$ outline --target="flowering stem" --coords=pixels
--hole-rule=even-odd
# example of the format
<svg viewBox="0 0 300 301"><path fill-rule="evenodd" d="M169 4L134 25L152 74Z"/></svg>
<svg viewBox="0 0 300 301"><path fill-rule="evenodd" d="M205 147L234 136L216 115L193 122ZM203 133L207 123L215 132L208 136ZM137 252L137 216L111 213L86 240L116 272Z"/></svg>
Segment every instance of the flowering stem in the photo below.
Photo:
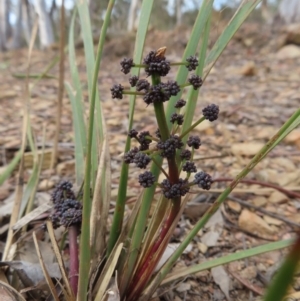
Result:
<svg viewBox="0 0 300 301"><path fill-rule="evenodd" d="M151 157L151 158L154 163L162 172L166 177L167 178L169 179L169 177L167 173L166 172L156 160L154 156Z"/></svg>
<svg viewBox="0 0 300 301"><path fill-rule="evenodd" d="M182 66L180 65L185 66L186 66L190 63L186 62L174 62L169 64L171 65L169 66Z"/></svg>
<svg viewBox="0 0 300 301"><path fill-rule="evenodd" d="M169 240L166 236L168 233L169 229L172 225L175 218L180 208L181 200L181 196L176 198L172 199L172 206L171 210L168 215L163 224L159 235L154 243L145 256L145 259L137 270L134 277L128 290L129 294L127 300L132 301L137 300L145 286L146 286L156 266L164 251Z"/></svg>
<svg viewBox="0 0 300 301"><path fill-rule="evenodd" d="M192 86L192 84L188 82L180 85L178 86L182 89L189 86Z"/></svg>
<svg viewBox="0 0 300 301"><path fill-rule="evenodd" d="M138 267L128 289L129 294L126 299L130 301L135 301L141 293L144 288L147 284L158 262L161 257L170 238L168 233L180 209L181 201L181 196L169 200L172 202L171 208L168 212L157 237L153 244L149 246L148 252L145 255ZM162 102L154 102L154 108L162 142L165 142L170 136L165 114L164 107ZM171 184L176 184L179 180L179 173L174 154L171 158L167 158L169 170L169 176L163 170L163 172L169 180ZM160 76L152 75L152 81L153 85L158 85L160 82Z"/></svg>
<svg viewBox="0 0 300 301"><path fill-rule="evenodd" d="M185 132L180 135L180 137L181 139L194 129L195 127L205 120L205 118L203 115L202 117L188 128Z"/></svg>
<svg viewBox="0 0 300 301"><path fill-rule="evenodd" d="M72 289L75 296L77 296L78 286L78 275L79 271L78 250L78 245L77 241L78 231L78 227L75 225L73 225L69 227L68 232L69 242L70 262L70 266L69 277L70 285Z"/></svg>
<svg viewBox="0 0 300 301"><path fill-rule="evenodd" d="M145 95L145 93L141 92L134 91L124 90L123 89L122 94L131 95Z"/></svg>
<svg viewBox="0 0 300 301"><path fill-rule="evenodd" d="M148 66L144 64L134 64L133 67L144 68Z"/></svg>

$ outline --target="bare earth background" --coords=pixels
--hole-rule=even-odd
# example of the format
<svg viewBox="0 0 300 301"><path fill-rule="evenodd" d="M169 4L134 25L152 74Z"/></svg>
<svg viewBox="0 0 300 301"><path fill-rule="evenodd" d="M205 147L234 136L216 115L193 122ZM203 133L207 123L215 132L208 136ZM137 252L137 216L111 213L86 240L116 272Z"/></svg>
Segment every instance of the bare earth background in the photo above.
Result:
<svg viewBox="0 0 300 301"><path fill-rule="evenodd" d="M254 24L244 24L222 55L202 87L195 117L199 117L204 106L213 102L220 106L220 118L214 123L204 122L194 130L201 136L202 144L194 162L217 180L208 194L194 190L189 204L175 234L171 244L177 244L227 184L224 179L232 179L292 114L300 105L299 83L300 79L300 47L292 44L285 45L286 33L264 25ZM187 266L264 243L290 237L300 226L300 129L296 129L260 164L247 177L260 183L254 185L247 183L238 186L232 196L199 234L178 263L176 267ZM227 297L233 300L254 300L261 295L283 257L284 251L276 251L200 273L172 286L162 300L223 300ZM58 85L57 79L44 79L34 88L30 105L30 116L35 138L41 147L42 129L46 126L46 152L36 201L37 205L48 200L51 189L63 178L74 179L74 152L71 106L66 94L63 101L63 111L59 150L59 164L55 170L49 170L51 149L55 131L55 120ZM128 87L128 77L120 72L119 60L124 56L130 57L132 53L132 37L121 36L110 39L107 43L99 77L99 89L108 129L112 166L112 202L117 194L119 174L128 126L128 99L111 100L110 87L116 82ZM0 54L0 174L21 145L22 123L25 80L13 75L26 73L27 49ZM190 29L180 28L171 32L149 31L145 52L167 45L167 56L170 61L180 61ZM0 250L2 253L12 206L16 172L0 188ZM134 128L152 131L156 130L153 108L146 106L142 99L137 99ZM41 73L58 51L53 49L45 51L33 50L31 73ZM140 190L137 180L138 170L131 168L128 195L128 209ZM85 91L85 103L88 99L83 49L78 47L78 65L81 71L80 75ZM300 299L300 279L296 278L290 292L295 300ZM32 165L32 154L27 151L25 181L30 177ZM217 23L212 29L214 41L223 28ZM285 193L260 184L266 183L287 189ZM69 64L66 58L66 81L70 81ZM58 77L58 66L49 72ZM177 74L174 67L168 77L173 78Z"/></svg>

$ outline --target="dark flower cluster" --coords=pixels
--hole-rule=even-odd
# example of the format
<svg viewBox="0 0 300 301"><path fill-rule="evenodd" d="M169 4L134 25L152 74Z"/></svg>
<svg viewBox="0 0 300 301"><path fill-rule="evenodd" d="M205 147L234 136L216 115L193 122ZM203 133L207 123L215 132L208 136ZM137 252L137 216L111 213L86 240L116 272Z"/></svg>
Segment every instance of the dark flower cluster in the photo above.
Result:
<svg viewBox="0 0 300 301"><path fill-rule="evenodd" d="M134 66L133 59L131 58L125 58L123 59L122 59L120 63L121 67L121 71L125 74L128 74L133 66Z"/></svg>
<svg viewBox="0 0 300 301"><path fill-rule="evenodd" d="M136 86L136 90L139 91L139 92L144 90L146 93L150 88L150 84L147 80L143 79L141 79L137 81Z"/></svg>
<svg viewBox="0 0 300 301"><path fill-rule="evenodd" d="M181 108L185 106L186 102L185 100L181 99L177 101L175 105L175 108Z"/></svg>
<svg viewBox="0 0 300 301"><path fill-rule="evenodd" d="M167 101L172 97L170 96L175 96L180 92L180 88L176 81L169 81L166 83L159 83L158 85L150 86L146 89L143 89L147 91L146 92L143 98L143 99L147 105L148 103L148 105L152 103L163 102ZM138 87L138 83L137 85L137 89L141 89L139 88ZM142 90L137 90L140 91Z"/></svg>
<svg viewBox="0 0 300 301"><path fill-rule="evenodd" d="M111 89L112 98L122 99L123 97L123 93L124 87L120 84L114 84L112 88Z"/></svg>
<svg viewBox="0 0 300 301"><path fill-rule="evenodd" d="M191 155L192 155L190 150L186 149L184 150L182 150L180 154L181 159L184 160L189 160L191 159Z"/></svg>
<svg viewBox="0 0 300 301"><path fill-rule="evenodd" d="M198 185L201 188L205 190L209 190L213 181L212 182L212 177L208 174L202 171L200 172L195 174L195 176L194 183Z"/></svg>
<svg viewBox="0 0 300 301"><path fill-rule="evenodd" d="M191 56L185 60L188 62L188 65L185 66L187 67L189 71L195 70L198 65L198 60L196 56Z"/></svg>
<svg viewBox="0 0 300 301"><path fill-rule="evenodd" d="M184 120L184 116L181 114L174 113L171 115L170 122L174 124L175 123L179 124L177 125L182 125Z"/></svg>
<svg viewBox="0 0 300 301"><path fill-rule="evenodd" d="M186 179L179 178L179 182L172 185L168 179L164 179L161 184L163 195L168 199L172 199L178 197L183 196L188 192L190 188Z"/></svg>
<svg viewBox="0 0 300 301"><path fill-rule="evenodd" d="M186 100L180 99L174 104L175 112L170 114L169 121L174 124L172 131L167 133L161 128L156 130L154 136L150 135L149 131L143 131L139 132L135 129L131 129L128 134L130 138L134 139L139 143L139 147L134 147L124 154L124 162L128 164L132 164L141 169L146 169L153 158L155 164L154 156L158 154L162 157L168 159L168 164L173 164L177 159L181 162L177 168L179 173L183 170L187 174L185 179L179 178L164 171L166 178L159 184L165 197L171 199L183 196L187 193L192 185L197 185L204 189L209 189L212 183L212 179L210 175L202 171L197 173L197 169L193 160L193 156L195 149L199 149L201 145L201 139L197 136L190 136L187 140L187 145L191 149L183 149L184 145L182 137L176 134L178 127L184 123L184 115L181 110L186 104ZM112 97L122 99L124 94L131 94L142 95L143 100L147 105L154 104L156 111L162 107L158 104L166 102L172 97L177 95L181 92L181 87L191 86L196 90L202 86L203 82L202 78L197 75L191 75L188 80L188 83L184 83L180 86L176 81L170 80L166 82L161 82L160 77L165 76L169 73L171 66L170 62L166 59L165 54L166 48L164 47L154 51L149 52L142 62L147 76L152 76L152 84L147 80L134 75L129 78L129 83L131 87L135 87L137 92L129 91L125 91L123 86L119 84L115 84L111 89ZM149 171L145 171L139 175L138 180L139 184L145 188L151 187L156 181L155 176ZM212 121L218 119L219 107L213 104L203 109L202 113L205 119ZM196 56L190 56L180 65L185 65L189 71L196 70L199 64ZM141 65L135 65L132 59L124 58L121 62L121 69L125 74L129 73L132 67L141 67ZM75 218L76 206L66 209L65 219L67 220L72 213ZM190 173L195 173L194 180L189 182ZM155 141L156 145L150 149L150 143ZM176 158L176 151L180 158ZM173 169L169 167L169 173Z"/></svg>
<svg viewBox="0 0 300 301"><path fill-rule="evenodd" d="M170 95L167 93L165 93L165 89L164 91L165 85L162 83L160 83L160 84L152 86L150 86L148 90L144 96L143 99L146 104L149 105L153 103L164 102L169 100L170 99Z"/></svg>
<svg viewBox="0 0 300 301"><path fill-rule="evenodd" d="M54 212L50 216L54 228L61 226L69 227L75 224L80 224L82 219L82 203L76 200L74 192L72 189L72 184L67 181L63 181L58 184L54 190L51 195L51 200L54 204Z"/></svg>
<svg viewBox="0 0 300 301"><path fill-rule="evenodd" d="M199 148L201 145L201 141L199 137L197 136L189 136L188 140L187 141L187 145L195 149L199 149Z"/></svg>
<svg viewBox="0 0 300 301"><path fill-rule="evenodd" d="M139 175L139 182L142 187L147 188L152 186L155 182L155 177L151 172L147 171Z"/></svg>
<svg viewBox="0 0 300 301"><path fill-rule="evenodd" d="M196 90L202 86L203 82L203 80L197 75L192 75L188 80L191 85L193 86L194 90Z"/></svg>
<svg viewBox="0 0 300 301"><path fill-rule="evenodd" d="M140 150L136 147L135 147L129 151L128 152L124 154L124 162L128 164L132 163L134 162L134 158L135 156L139 151Z"/></svg>
<svg viewBox="0 0 300 301"><path fill-rule="evenodd" d="M172 96L176 96L180 91L180 87L176 81L169 81L166 83L162 83L152 86L150 84L146 79L139 79L135 74L129 78L130 87L136 87L136 91L144 93L143 99L147 105L158 102L164 102L169 100ZM165 52L166 48L164 47L155 51L150 51L143 60L143 62L147 76L166 76L170 70L170 62L165 59ZM112 98L122 99L124 94L129 91L124 91L124 86L115 83L111 89ZM135 65L131 58L123 58L120 63L122 73L128 74ZM186 59L186 63L181 64L185 64L189 71L195 70L198 65L198 60L195 56L191 56ZM197 75L192 75L188 80L195 90L202 86L202 79ZM175 106L176 108L180 108L186 105L184 101L180 99Z"/></svg>
<svg viewBox="0 0 300 301"><path fill-rule="evenodd" d="M151 159L147 154L140 152L139 152L134 156L133 163L135 163L138 168L145 169L149 163L150 163Z"/></svg>
<svg viewBox="0 0 300 301"><path fill-rule="evenodd" d="M218 106L214 104L210 104L202 110L203 116L208 120L211 122L217 120L218 118L219 111L219 107Z"/></svg>
<svg viewBox="0 0 300 301"><path fill-rule="evenodd" d="M170 69L170 62L166 60L165 56L164 55L160 55L158 52L154 51L150 51L150 53L144 58L143 62L146 66L145 71L148 76L154 75L165 76L169 73Z"/></svg>
<svg viewBox="0 0 300 301"><path fill-rule="evenodd" d="M186 161L183 165L182 170L189 173L193 173L197 172L197 169L194 162L190 161Z"/></svg>
<svg viewBox="0 0 300 301"><path fill-rule="evenodd" d="M133 77L132 75L129 79L129 82L131 87L135 87L139 79L135 74Z"/></svg>
<svg viewBox="0 0 300 301"><path fill-rule="evenodd" d="M170 138L165 141L160 140L157 144L157 149L162 151L160 153L160 154L162 157L169 158L173 156L175 154L176 150L177 149L181 149L183 146L184 145L179 136L175 135L171 135Z"/></svg>
<svg viewBox="0 0 300 301"><path fill-rule="evenodd" d="M146 150L150 149L149 148L150 143L151 145L152 139L148 137L151 137L149 131L142 131L138 136L138 140L140 144L140 149L141 151Z"/></svg>

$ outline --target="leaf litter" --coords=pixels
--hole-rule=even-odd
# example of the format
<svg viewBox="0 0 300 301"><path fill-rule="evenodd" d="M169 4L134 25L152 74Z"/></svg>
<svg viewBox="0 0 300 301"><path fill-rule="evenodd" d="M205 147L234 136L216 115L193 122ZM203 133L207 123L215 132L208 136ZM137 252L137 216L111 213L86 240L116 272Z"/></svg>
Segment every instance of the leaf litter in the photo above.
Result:
<svg viewBox="0 0 300 301"><path fill-rule="evenodd" d="M262 32L258 24L244 24L215 65L202 88L195 116L200 116L203 106L214 103L220 106L220 116L216 124L204 123L195 128L203 142L196 163L199 168L204 167L216 178L233 178L249 161L256 152L299 107L300 49L298 45L286 45L291 33L281 33L266 26ZM259 208L300 224L299 199L273 189L243 182L231 196L253 205L258 209L247 208L231 199L227 201L218 213L219 225L206 227L199 232L192 245L176 264L175 268L193 265L207 260L275 240L292 237L299 228L263 213ZM233 263L188 277L179 287L162 288L166 300L171 296L176 300L240 300L259 300L259 292L263 291L270 280L269 276L274 266L286 251L274 251L269 253ZM49 170L49 160L53 144L58 86L56 79L44 79L32 90L30 118L37 145L42 145L42 126L46 124L46 151L38 191L50 192L52 187L63 178L74 179L74 150L71 106L66 94L63 100L62 125L58 148L60 161L55 170ZM13 75L19 73L25 74L27 49L0 54L0 60L8 63L0 73L0 99L1 103L0 124L0 169L2 173L21 146L22 112L25 81ZM113 204L115 200L128 125L128 100L117 101L111 99L109 89L116 82L130 86L118 71L120 59L117 40L108 45L99 76L99 88L108 130L112 172L111 195ZM248 178L267 183L278 185L286 189L300 193L300 129L296 129L278 146L249 174ZM227 184L221 181L215 183L211 192L193 191L194 198L188 205L180 222L180 230L169 244L178 244ZM4 243L16 179L16 170L0 189L1 239ZM162 46L159 41L168 41L168 54L177 59L183 54L183 46L172 42L173 33L155 31L149 34L145 49L156 49ZM133 127L156 131L154 115L141 99L137 99ZM41 72L56 53L52 50L43 51L33 50L34 73ZM128 200L134 201L140 190L137 180L138 170L132 167L130 174ZM32 263L31 270L27 270L26 260L11 261L17 270L20 266L28 277L38 263L37 257ZM26 154L25 184L31 175L33 154L28 150ZM78 59L81 82L86 82L84 59L79 48ZM32 235L23 235L19 243L32 243ZM184 29L177 29L176 35L181 36L183 40L189 38ZM128 42L128 47L120 53L129 58L132 43ZM30 229L38 229L42 224L30 219ZM85 109L87 114L88 87L84 86ZM300 287L293 285L289 294L298 294ZM39 234L36 238L50 244L45 235ZM68 63L66 59L66 80L70 79ZM59 73L57 65L50 73L55 76ZM36 252L32 246L25 252ZM170 74L171 78L176 72L175 67ZM0 244L1 253L5 244ZM112 223L110 215L108 224ZM46 264L54 265L53 261ZM110 212L114 209L112 204Z"/></svg>

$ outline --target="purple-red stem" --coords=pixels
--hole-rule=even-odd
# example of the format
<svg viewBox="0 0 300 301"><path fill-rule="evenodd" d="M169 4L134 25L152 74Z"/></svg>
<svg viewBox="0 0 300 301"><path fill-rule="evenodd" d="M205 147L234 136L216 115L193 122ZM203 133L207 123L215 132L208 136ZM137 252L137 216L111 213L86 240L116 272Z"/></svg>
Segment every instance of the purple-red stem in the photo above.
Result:
<svg viewBox="0 0 300 301"><path fill-rule="evenodd" d="M70 285L72 289L75 296L77 296L78 286L79 265L78 254L78 244L77 240L78 232L78 227L75 225L73 225L69 227L68 231L69 243L70 263L69 277Z"/></svg>
<svg viewBox="0 0 300 301"><path fill-rule="evenodd" d="M147 253L146 252L145 258L141 265L138 268L131 282L131 284L128 290L130 293L127 300L136 300L144 288L147 283L161 256L165 250L165 248L161 248L161 243L168 243L169 240L166 241L165 239L170 227L171 227L173 222L176 217L179 210L180 210L181 199L180 197L172 200L173 204L170 212L163 225L159 235L153 245ZM157 255L156 253L159 249L160 247L160 252ZM155 261L153 259L155 255Z"/></svg>

